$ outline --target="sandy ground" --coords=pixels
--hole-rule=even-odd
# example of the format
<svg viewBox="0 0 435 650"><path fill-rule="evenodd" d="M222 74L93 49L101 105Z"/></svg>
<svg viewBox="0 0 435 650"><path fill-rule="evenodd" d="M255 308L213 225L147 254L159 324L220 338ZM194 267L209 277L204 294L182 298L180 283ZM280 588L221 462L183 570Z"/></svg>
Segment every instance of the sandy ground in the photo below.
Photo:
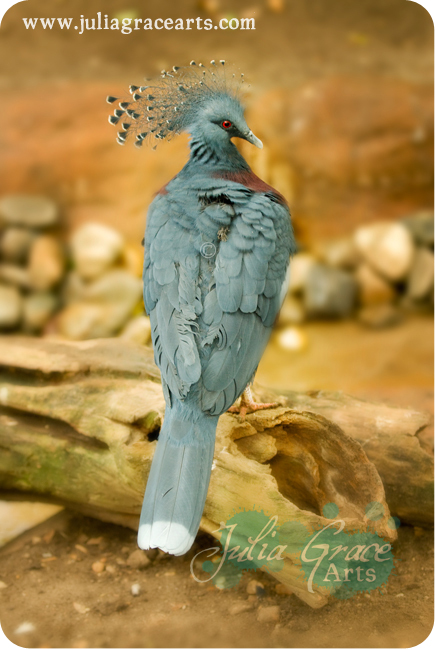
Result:
<svg viewBox="0 0 435 650"><path fill-rule="evenodd" d="M430 532L408 527L402 529L395 550L397 569L382 594L360 595L346 601L335 601L320 610L313 610L295 597L276 595L274 579L264 574L256 578L262 581L265 590L260 597L247 595L247 585L253 576L246 575L237 587L220 591L210 583L200 584L190 576L190 559L201 548L209 548L213 541L205 535L200 537L189 555L179 558L158 555L145 570L131 569L125 562L136 546L135 536L131 531L67 514L62 514L24 536L0 555L0 577L8 586L1 591L1 618L3 631L16 644L25 647L389 647L413 647L429 634L433 621L432 592L432 536ZM260 608L277 604L280 609L280 622L262 623L256 621ZM102 558L113 572L93 573L92 564ZM241 601L253 608L235 616L230 610ZM140 584L140 594L134 598L131 593L132 584ZM18 633L25 623L31 624L34 631Z"/></svg>

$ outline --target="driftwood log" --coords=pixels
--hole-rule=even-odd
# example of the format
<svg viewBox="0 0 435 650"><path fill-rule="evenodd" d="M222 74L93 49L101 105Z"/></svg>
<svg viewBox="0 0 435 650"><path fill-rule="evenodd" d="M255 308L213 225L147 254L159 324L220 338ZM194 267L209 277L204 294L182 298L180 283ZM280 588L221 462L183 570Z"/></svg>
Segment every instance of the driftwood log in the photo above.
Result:
<svg viewBox="0 0 435 650"><path fill-rule="evenodd" d="M70 343L19 337L0 337L0 498L21 498L60 503L96 518L137 528L142 498L164 410L160 379L150 349L113 339ZM349 530L372 528L391 541L397 535L389 524L391 513L404 521L420 525L430 524L433 516L433 460L419 445L417 433L430 423L427 415L413 411L368 403L339 393L287 394L273 396L282 406L250 415L242 422L237 415L224 414L219 421L213 471L201 528L217 537L217 529L239 509L259 509L278 517L280 522L300 522L310 532L330 522L320 515L325 504L335 502ZM283 570L275 576L313 607L322 606L328 598L319 590L309 593L291 557L286 558ZM384 515L374 523L367 520L366 506L373 501L382 504ZM255 391L261 398L262 388Z"/></svg>

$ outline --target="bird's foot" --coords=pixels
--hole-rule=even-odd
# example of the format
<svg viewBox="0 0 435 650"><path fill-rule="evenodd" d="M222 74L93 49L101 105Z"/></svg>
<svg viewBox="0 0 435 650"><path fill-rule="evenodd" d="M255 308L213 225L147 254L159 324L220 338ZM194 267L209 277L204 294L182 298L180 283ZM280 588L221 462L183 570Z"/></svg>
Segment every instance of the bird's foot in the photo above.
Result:
<svg viewBox="0 0 435 650"><path fill-rule="evenodd" d="M270 403L258 403L254 401L250 387L247 387L243 393L241 397L241 401L239 406L234 405L228 409L228 412L233 413L238 413L241 420L243 421L248 413L255 412L259 410L263 410L277 407L278 403L274 402Z"/></svg>

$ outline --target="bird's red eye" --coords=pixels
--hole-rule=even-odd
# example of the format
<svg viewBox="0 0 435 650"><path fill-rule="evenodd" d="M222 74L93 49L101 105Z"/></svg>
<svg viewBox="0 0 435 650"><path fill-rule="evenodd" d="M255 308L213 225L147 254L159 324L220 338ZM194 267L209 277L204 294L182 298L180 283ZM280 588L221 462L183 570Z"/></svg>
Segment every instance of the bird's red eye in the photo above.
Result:
<svg viewBox="0 0 435 650"><path fill-rule="evenodd" d="M225 129L227 129L231 128L232 124L229 120L224 120L222 123L222 127Z"/></svg>

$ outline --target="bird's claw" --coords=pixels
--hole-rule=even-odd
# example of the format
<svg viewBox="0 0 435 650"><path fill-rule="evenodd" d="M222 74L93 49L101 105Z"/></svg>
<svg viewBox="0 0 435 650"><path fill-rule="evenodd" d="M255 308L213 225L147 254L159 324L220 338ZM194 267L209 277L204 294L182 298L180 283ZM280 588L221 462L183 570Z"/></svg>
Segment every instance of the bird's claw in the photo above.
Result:
<svg viewBox="0 0 435 650"><path fill-rule="evenodd" d="M239 406L234 405L227 410L231 413L239 414L240 419L243 421L248 413L252 413L259 410L263 410L271 408L276 408L279 404L275 402L269 403L258 403L253 400L247 401L242 398L242 400Z"/></svg>

